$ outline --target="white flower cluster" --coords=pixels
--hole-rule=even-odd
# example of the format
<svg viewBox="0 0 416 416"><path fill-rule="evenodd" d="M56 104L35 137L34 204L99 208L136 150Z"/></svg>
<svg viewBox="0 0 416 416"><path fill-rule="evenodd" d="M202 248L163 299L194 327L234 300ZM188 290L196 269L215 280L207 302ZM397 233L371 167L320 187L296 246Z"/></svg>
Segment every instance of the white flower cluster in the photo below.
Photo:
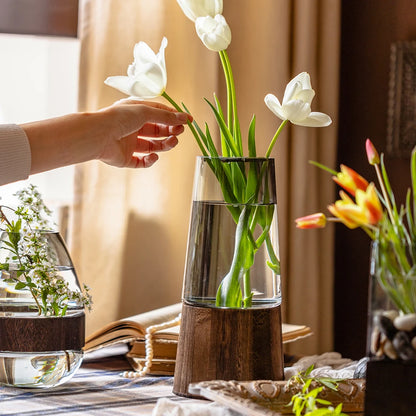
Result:
<svg viewBox="0 0 416 416"><path fill-rule="evenodd" d="M46 206L43 201L41 195L35 186L31 184L29 187L16 192L15 194L20 202L21 204L16 210L16 214L25 222L22 231L26 231L29 226L32 229L50 229L51 227L48 219L52 213Z"/></svg>
<svg viewBox="0 0 416 416"><path fill-rule="evenodd" d="M65 315L69 304L74 306L91 308L91 299L88 286L84 285L84 292L77 289L71 289L68 282L60 274L58 261L48 239L49 232L44 230L50 226L47 218L51 213L45 205L37 189L32 185L27 189L20 191L17 195L22 204L14 212L19 218L15 221L9 221L0 206L0 216L6 227L8 238L4 243L9 253L0 265L0 270L7 270L10 276L8 281L15 284L15 290L29 290L41 314L47 316L51 315L60 316Z"/></svg>

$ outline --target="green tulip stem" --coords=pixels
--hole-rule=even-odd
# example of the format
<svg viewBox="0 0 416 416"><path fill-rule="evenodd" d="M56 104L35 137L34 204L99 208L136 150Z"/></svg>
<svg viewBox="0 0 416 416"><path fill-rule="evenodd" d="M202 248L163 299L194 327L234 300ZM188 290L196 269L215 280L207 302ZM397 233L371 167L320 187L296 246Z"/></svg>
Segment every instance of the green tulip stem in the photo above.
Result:
<svg viewBox="0 0 416 416"><path fill-rule="evenodd" d="M276 141L284 127L287 123L289 120L285 119L287 120L283 120L276 132L269 146L265 156L267 158L269 158Z"/></svg>
<svg viewBox="0 0 416 416"><path fill-rule="evenodd" d="M219 51L219 54L224 72L227 89L227 113L228 127L234 139L235 144L240 152L239 156L243 156L243 151L241 137L240 127L238 116L236 99L234 78L233 76L231 64L226 50Z"/></svg>
<svg viewBox="0 0 416 416"><path fill-rule="evenodd" d="M187 123L191 131L195 138L200 149L204 156L208 156L208 153L198 134L198 133L192 123L188 120L188 122ZM184 112L180 107L166 92L162 92L162 96L179 112Z"/></svg>
<svg viewBox="0 0 416 416"><path fill-rule="evenodd" d="M386 205L387 211L391 220L393 224L394 222L394 218L391 205L389 196L388 196L384 181L383 180L381 172L378 164L374 165L380 186Z"/></svg>

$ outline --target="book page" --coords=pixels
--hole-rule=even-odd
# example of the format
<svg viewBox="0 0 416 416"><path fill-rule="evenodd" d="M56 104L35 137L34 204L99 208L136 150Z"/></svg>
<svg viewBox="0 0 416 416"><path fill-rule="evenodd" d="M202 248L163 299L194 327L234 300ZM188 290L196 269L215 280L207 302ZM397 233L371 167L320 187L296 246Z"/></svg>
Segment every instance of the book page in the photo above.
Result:
<svg viewBox="0 0 416 416"><path fill-rule="evenodd" d="M181 311L182 303L178 303L168 306L115 321L96 331L86 338L84 351L90 351L117 343L122 342L129 342L139 338L144 339L146 328L150 326L160 324L176 318ZM154 338L163 337L177 339L178 335L178 329L174 327L155 333Z"/></svg>

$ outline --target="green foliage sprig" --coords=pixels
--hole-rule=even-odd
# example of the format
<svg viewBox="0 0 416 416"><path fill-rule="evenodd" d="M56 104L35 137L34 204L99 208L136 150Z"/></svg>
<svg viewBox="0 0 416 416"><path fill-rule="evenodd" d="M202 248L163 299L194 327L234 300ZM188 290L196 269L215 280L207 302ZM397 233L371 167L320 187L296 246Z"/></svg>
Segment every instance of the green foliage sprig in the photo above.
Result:
<svg viewBox="0 0 416 416"><path fill-rule="evenodd" d="M338 389L338 383L342 380L325 377L312 377L310 374L313 369L313 365L303 372L300 372L291 378L288 383L297 383L302 385L302 390L294 395L288 405L292 407L292 412L297 416L305 415L312 416L348 416L342 412L342 402L334 408L330 401L319 398L319 395L325 387L335 391ZM318 387L313 386L318 385Z"/></svg>
<svg viewBox="0 0 416 416"><path fill-rule="evenodd" d="M51 212L44 203L40 194L34 184L20 191L15 194L20 202L19 206L15 209L0 204L0 230L7 233L7 237L2 240L3 248L9 253L0 264L1 277L3 281L12 286L15 291L28 291L36 304L39 315L52 316L65 316L70 301L80 307L84 306L90 309L92 303L88 285L83 285L83 291L70 289L67 281L60 276L47 240L43 231L52 229L49 220Z"/></svg>

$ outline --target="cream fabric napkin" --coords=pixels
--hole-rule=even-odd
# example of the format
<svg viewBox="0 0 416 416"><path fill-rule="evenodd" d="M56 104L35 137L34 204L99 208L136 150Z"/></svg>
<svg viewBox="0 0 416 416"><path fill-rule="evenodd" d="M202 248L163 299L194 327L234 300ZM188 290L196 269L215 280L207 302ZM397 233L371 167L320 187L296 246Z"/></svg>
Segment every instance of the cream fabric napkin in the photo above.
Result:
<svg viewBox="0 0 416 416"><path fill-rule="evenodd" d="M337 379L350 379L354 378L354 373L358 362L347 358L343 358L340 353L334 352L328 352L323 354L303 357L292 366L284 368L285 379L287 380L299 372L307 370L313 364L314 368L311 372L311 376L316 377L329 377Z"/></svg>
<svg viewBox="0 0 416 416"><path fill-rule="evenodd" d="M164 398L158 400L156 407L153 410L152 416L192 416L196 415L201 416L237 416L241 414L211 402L201 403L185 403L177 402Z"/></svg>

